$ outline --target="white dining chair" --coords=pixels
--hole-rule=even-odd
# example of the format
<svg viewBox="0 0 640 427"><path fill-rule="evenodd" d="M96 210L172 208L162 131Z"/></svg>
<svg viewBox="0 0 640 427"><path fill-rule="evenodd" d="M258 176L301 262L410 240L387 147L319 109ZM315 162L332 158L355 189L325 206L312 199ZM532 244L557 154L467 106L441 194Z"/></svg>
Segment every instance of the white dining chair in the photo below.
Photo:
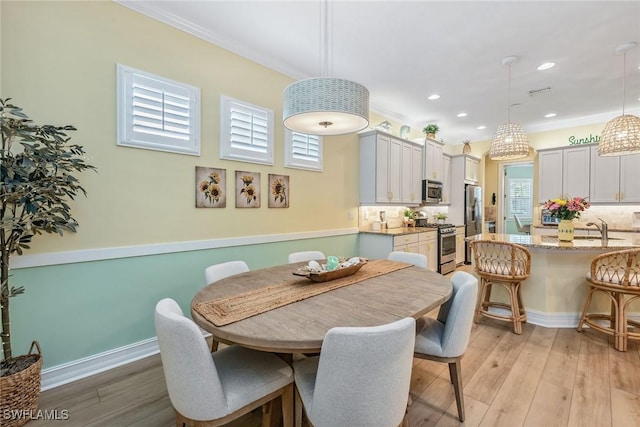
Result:
<svg viewBox="0 0 640 427"><path fill-rule="evenodd" d="M400 425L406 414L415 339L415 319L405 318L388 324L372 327L336 327L329 330L324 339L319 357L311 357L295 361L293 365L296 388L295 417L295 427L302 426L302 407L313 427L362 426L396 427Z"/></svg>
<svg viewBox="0 0 640 427"><path fill-rule="evenodd" d="M176 414L176 425L194 426L199 425L216 426L223 425L261 406L270 405L276 398L281 397L284 427L291 427L293 423L293 370L281 359L270 353L257 351L235 345L230 346L211 354L200 330L192 320L184 317L182 310L174 300L167 298L157 302L155 313L155 325L165 379L170 400ZM269 419L264 419L263 426L268 425ZM270 411L263 411L263 416L268 415Z"/></svg>
<svg viewBox="0 0 640 427"><path fill-rule="evenodd" d="M205 269L205 284L209 284L237 274L249 271L248 265L243 261L230 261L212 265Z"/></svg>
<svg viewBox="0 0 640 427"><path fill-rule="evenodd" d="M516 224L517 231L520 233L529 234L531 234L531 229L532 225L530 224L525 224L523 225L520 219L517 215L514 215L514 217Z"/></svg>
<svg viewBox="0 0 640 427"><path fill-rule="evenodd" d="M462 423L465 419L461 367L461 359L465 352L468 345L473 321L478 290L478 281L476 277L466 272L455 272L451 278L452 288L453 286L452 297L440 308L437 318L422 317L418 322L419 328L415 343L415 357L441 362L448 363L451 380L453 384L459 419Z"/></svg>
<svg viewBox="0 0 640 427"><path fill-rule="evenodd" d="M243 261L237 260L239 261L230 261L212 265L205 269L205 284L210 284L231 276L250 271L248 265ZM219 342L212 338L211 345L211 352L217 351Z"/></svg>
<svg viewBox="0 0 640 427"><path fill-rule="evenodd" d="M428 259L426 255L415 253L399 251L394 251L389 254L387 259L389 260L402 262L412 264L417 267L428 269Z"/></svg>
<svg viewBox="0 0 640 427"><path fill-rule="evenodd" d="M288 264L306 261L317 260L322 260L327 259L323 252L319 251L303 251L299 252L295 252L288 255Z"/></svg>

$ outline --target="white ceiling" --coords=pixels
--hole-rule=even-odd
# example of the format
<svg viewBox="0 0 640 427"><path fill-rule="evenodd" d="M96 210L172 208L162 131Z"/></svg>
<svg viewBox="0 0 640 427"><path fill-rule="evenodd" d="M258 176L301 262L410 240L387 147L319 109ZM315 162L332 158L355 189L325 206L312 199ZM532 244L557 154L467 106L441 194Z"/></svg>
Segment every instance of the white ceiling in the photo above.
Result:
<svg viewBox="0 0 640 427"><path fill-rule="evenodd" d="M508 66L502 65L503 57L517 55L520 61L511 66L511 118L528 133L590 123L606 122L622 112L623 56L614 54L616 47L627 42L640 42L640 1L347 1L335 0L330 4L331 76L358 81L370 90L371 110L418 130L433 121L442 129L437 137L450 144L491 139L500 124L507 121L508 89ZM115 0L122 4L297 79L322 75L320 25L323 5L317 1L151 1ZM640 111L640 46L627 52L625 111L636 114ZM547 60L558 64L550 70L537 71L536 67ZM551 86L551 92L531 97L529 91ZM426 100L432 92L442 95L438 101ZM556 118L543 118L550 112L557 113ZM468 117L456 118L459 112L466 112Z"/></svg>

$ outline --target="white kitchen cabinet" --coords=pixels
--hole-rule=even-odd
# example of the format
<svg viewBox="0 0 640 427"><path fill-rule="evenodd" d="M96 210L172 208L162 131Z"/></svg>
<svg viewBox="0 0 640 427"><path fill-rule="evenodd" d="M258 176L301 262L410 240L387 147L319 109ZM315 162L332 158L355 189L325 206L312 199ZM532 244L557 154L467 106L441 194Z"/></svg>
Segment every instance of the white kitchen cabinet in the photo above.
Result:
<svg viewBox="0 0 640 427"><path fill-rule="evenodd" d="M640 202L640 185L638 185L638 174L640 170L640 154L621 156L599 156L597 150L597 146L591 146L590 185L590 203L636 203Z"/></svg>
<svg viewBox="0 0 640 427"><path fill-rule="evenodd" d="M543 203L548 200L562 197L563 195L571 197L588 197L590 192L589 185L589 172L591 156L589 146L581 146L561 149L545 150L539 150L538 167L538 202Z"/></svg>
<svg viewBox="0 0 640 427"><path fill-rule="evenodd" d="M456 257L455 261L457 265L463 264L465 260L465 226L457 226L456 229Z"/></svg>
<svg viewBox="0 0 640 427"><path fill-rule="evenodd" d="M423 232L419 233L419 252L427 257L428 269L432 271L437 271L438 265L438 252L437 231L431 231L429 232Z"/></svg>
<svg viewBox="0 0 640 427"><path fill-rule="evenodd" d="M412 234L398 235L393 237L393 250L396 251L404 252L419 253L419 237L417 233Z"/></svg>
<svg viewBox="0 0 640 427"><path fill-rule="evenodd" d="M443 155L443 183L442 200L441 204L451 204L451 157L448 155Z"/></svg>
<svg viewBox="0 0 640 427"><path fill-rule="evenodd" d="M403 183L401 191L403 203L410 205L421 204L422 191L421 187L423 171L423 147L404 141L403 140L402 161L402 171Z"/></svg>
<svg viewBox="0 0 640 427"><path fill-rule="evenodd" d="M425 161L424 174L424 178L427 179L443 182L444 178L443 144L429 138L425 138L424 155Z"/></svg>
<svg viewBox="0 0 640 427"><path fill-rule="evenodd" d="M479 159L469 156L465 156L465 168L464 177L465 181L468 181L476 184L479 180Z"/></svg>
<svg viewBox="0 0 640 427"><path fill-rule="evenodd" d="M359 255L369 259L386 259L391 251L396 251L418 253L426 255L428 263L428 269L432 271L437 271L437 258L438 254L437 237L437 230L431 230L422 232L406 234L394 235L379 233L360 233L359 238Z"/></svg>
<svg viewBox="0 0 640 427"><path fill-rule="evenodd" d="M379 131L364 132L360 137L360 201L361 205L374 204L400 204L417 206L421 201L421 185L423 148L419 145Z"/></svg>

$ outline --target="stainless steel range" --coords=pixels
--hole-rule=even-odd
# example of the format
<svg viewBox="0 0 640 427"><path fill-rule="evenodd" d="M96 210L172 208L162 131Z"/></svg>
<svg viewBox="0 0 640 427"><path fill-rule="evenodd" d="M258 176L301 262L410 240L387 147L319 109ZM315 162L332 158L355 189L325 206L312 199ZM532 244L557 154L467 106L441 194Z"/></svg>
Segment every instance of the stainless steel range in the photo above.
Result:
<svg viewBox="0 0 640 427"><path fill-rule="evenodd" d="M456 230L454 224L440 224L426 223L426 221L421 223L417 221L416 226L430 228L436 228L438 233L437 239L438 243L438 258L437 262L438 268L438 272L444 275L454 271L456 267Z"/></svg>

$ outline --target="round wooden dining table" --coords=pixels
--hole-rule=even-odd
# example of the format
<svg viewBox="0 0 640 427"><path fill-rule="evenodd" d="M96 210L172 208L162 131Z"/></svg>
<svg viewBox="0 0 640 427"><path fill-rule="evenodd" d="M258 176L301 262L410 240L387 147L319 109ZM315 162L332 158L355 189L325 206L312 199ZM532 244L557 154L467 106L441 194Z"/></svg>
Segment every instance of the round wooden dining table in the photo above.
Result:
<svg viewBox="0 0 640 427"><path fill-rule="evenodd" d="M258 350L279 353L319 353L325 335L331 328L341 326L364 327L382 325L406 317L418 318L437 307L450 298L452 291L451 280L439 274L412 266L374 277L289 304L222 326L217 326L196 310L195 306L199 303L230 297L297 278L291 274L306 263L298 263L265 268L235 275L205 286L194 297L191 304L192 319L201 327L211 333L216 340L228 344L237 344ZM310 286L317 286L314 282L303 278Z"/></svg>

